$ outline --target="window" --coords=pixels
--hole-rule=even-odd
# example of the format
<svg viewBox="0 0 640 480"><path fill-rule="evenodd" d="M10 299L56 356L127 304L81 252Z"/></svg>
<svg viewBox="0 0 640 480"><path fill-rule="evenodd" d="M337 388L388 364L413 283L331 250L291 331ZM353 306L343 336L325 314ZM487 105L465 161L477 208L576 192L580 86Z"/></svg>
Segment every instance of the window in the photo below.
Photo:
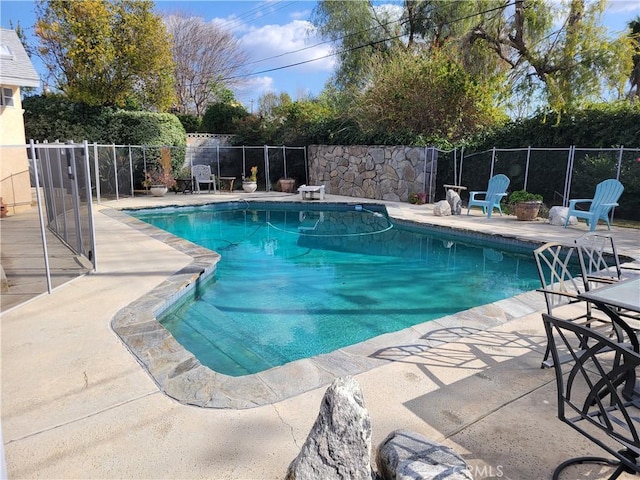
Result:
<svg viewBox="0 0 640 480"><path fill-rule="evenodd" d="M13 54L11 50L8 46L4 45L0 45L0 58L13 60Z"/></svg>
<svg viewBox="0 0 640 480"><path fill-rule="evenodd" d="M1 106L12 107L14 106L13 94L13 90L10 88L6 88L4 87L0 89L0 104Z"/></svg>

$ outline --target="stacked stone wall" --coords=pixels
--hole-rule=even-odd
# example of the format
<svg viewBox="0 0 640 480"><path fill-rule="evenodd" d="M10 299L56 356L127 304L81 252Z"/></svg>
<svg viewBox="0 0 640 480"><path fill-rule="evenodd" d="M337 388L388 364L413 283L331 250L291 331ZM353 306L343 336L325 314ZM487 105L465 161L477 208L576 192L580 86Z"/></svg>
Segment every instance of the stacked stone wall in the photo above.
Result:
<svg viewBox="0 0 640 480"><path fill-rule="evenodd" d="M431 148L398 146L346 146L312 145L309 149L309 179L311 185L325 185L325 192L330 194L391 201L407 201L410 193L427 192L429 202L433 200L429 194L429 185L433 184L430 179L435 178L437 159L437 150Z"/></svg>

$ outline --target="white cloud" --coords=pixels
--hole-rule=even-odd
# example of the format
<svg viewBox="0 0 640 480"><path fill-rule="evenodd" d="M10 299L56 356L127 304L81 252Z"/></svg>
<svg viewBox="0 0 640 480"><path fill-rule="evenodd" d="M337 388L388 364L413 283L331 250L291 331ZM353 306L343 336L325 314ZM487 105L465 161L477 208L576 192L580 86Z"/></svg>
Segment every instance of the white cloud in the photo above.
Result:
<svg viewBox="0 0 640 480"><path fill-rule="evenodd" d="M242 86L234 89L236 99L243 103L246 109L254 112L258 105L253 104L253 110L251 103L253 101L255 102L261 95L268 92L275 91L274 82L273 77L267 76L261 76L257 77L249 77Z"/></svg>
<svg viewBox="0 0 640 480"><path fill-rule="evenodd" d="M334 59L330 55L331 49L329 44L315 45L320 42L314 34L314 27L309 21L295 20L283 25L267 25L260 27L254 27L239 38L242 47L250 56L253 63L250 67L255 71L259 71L283 67L303 62L309 62L295 67L296 73L331 72L334 67ZM313 61L309 60L320 59Z"/></svg>
<svg viewBox="0 0 640 480"><path fill-rule="evenodd" d="M640 14L640 2L637 0L610 0L607 7L607 12L612 13L627 13L627 12Z"/></svg>

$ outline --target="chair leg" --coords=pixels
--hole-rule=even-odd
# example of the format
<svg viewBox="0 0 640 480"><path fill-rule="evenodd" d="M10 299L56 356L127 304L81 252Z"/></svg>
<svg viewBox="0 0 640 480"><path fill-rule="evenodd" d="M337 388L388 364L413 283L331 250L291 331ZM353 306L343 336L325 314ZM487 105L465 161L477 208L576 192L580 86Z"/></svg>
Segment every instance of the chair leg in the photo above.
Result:
<svg viewBox="0 0 640 480"><path fill-rule="evenodd" d="M552 363L548 363L548 361L550 353L550 346L547 342L547 345L546 349L541 365L541 369L547 368L551 368L553 365Z"/></svg>
<svg viewBox="0 0 640 480"><path fill-rule="evenodd" d="M583 457L579 457L568 460L560 464L555 470L552 477L552 480L557 480L560 478L560 474L566 467L586 463L592 463L608 465L617 467L609 479L612 480L617 478L625 471L626 467L623 463L610 459L602 457L596 457L587 456Z"/></svg>

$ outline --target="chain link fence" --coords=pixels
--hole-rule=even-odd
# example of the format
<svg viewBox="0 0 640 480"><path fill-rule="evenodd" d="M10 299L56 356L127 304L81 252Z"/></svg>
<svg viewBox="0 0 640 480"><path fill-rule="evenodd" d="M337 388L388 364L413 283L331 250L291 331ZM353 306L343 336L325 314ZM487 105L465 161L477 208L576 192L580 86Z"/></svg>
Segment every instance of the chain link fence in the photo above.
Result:
<svg viewBox="0 0 640 480"><path fill-rule="evenodd" d="M618 179L625 188L615 212L616 218L640 221L640 148L580 148L571 146L564 148L539 148L503 149L495 148L488 151L465 153L464 149L454 150L438 157L437 189L439 198L444 198L444 184L465 185L469 191L482 191L486 189L488 179L495 174L505 174L511 181L508 191L526 190L543 196L544 202L548 207L556 205L567 206L571 198L592 198L597 184L608 178Z"/></svg>

